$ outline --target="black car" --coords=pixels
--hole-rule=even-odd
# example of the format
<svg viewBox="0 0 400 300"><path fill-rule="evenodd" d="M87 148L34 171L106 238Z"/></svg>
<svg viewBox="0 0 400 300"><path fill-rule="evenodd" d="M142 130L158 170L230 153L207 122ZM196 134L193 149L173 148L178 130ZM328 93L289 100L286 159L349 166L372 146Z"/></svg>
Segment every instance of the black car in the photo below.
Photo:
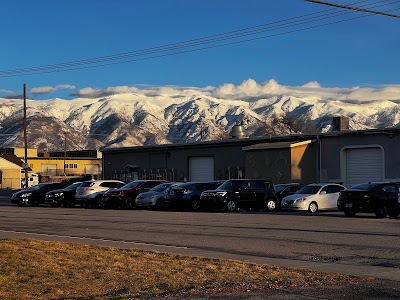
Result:
<svg viewBox="0 0 400 300"><path fill-rule="evenodd" d="M46 193L45 198L45 204L49 204L49 205L57 207L62 205L64 207L71 207L75 205L75 195L76 189L83 183L81 182L77 182L70 185L63 189L59 189L51 191Z"/></svg>
<svg viewBox="0 0 400 300"><path fill-rule="evenodd" d="M267 203L267 210L270 211L276 211L281 209L281 202L283 198L289 195L291 195L295 193L301 188L305 186L298 183L287 183L283 184L278 184L274 185L274 190L276 195L276 199L270 199Z"/></svg>
<svg viewBox="0 0 400 300"><path fill-rule="evenodd" d="M397 183L385 182L369 182L356 185L348 189L341 191L337 202L338 210L343 211L346 216L354 216L357 212L374 213L378 218L383 218L389 215L392 219L398 216L400 212L399 207L399 189Z"/></svg>
<svg viewBox="0 0 400 300"><path fill-rule="evenodd" d="M24 206L28 204L32 206L37 206L44 203L45 196L47 192L58 189L62 189L68 186L68 184L62 183L53 183L47 182L49 183L41 183L37 185L33 186L28 189L19 191L13 194L11 199L11 203L17 204L19 206Z"/></svg>
<svg viewBox="0 0 400 300"><path fill-rule="evenodd" d="M194 211L199 209L200 200L200 196L203 191L211 189L214 189L218 187L218 183L212 182L186 182L178 185L170 189L165 196L165 206L175 209L189 209Z"/></svg>
<svg viewBox="0 0 400 300"><path fill-rule="evenodd" d="M214 190L207 190L201 194L200 203L201 208L209 210L216 210L223 209L230 212L237 210L239 207L248 210L266 209L268 201L278 201L274 191L274 187L272 181L252 179L232 179L227 181Z"/></svg>

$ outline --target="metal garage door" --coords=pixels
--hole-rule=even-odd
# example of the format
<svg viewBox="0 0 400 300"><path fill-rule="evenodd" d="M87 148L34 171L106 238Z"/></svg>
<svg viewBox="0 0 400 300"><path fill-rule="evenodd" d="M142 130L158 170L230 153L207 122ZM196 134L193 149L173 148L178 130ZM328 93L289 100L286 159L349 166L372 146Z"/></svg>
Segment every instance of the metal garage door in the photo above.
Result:
<svg viewBox="0 0 400 300"><path fill-rule="evenodd" d="M346 152L346 179L345 186L350 187L359 183L371 181L382 181L384 173L383 164L383 154L381 148L375 147L377 148L347 149Z"/></svg>
<svg viewBox="0 0 400 300"><path fill-rule="evenodd" d="M192 157L189 161L190 178L188 179L191 181L209 181L214 180L214 158L212 157Z"/></svg>

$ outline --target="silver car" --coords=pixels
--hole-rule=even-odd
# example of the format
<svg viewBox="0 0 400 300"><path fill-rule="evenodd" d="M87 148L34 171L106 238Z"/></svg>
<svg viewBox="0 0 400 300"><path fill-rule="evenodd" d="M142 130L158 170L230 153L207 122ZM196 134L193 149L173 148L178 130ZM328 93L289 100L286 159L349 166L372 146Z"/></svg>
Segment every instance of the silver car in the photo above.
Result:
<svg viewBox="0 0 400 300"><path fill-rule="evenodd" d="M98 203L106 191L113 188L119 188L125 185L125 183L121 181L117 180L89 180L91 181L86 181L81 184L77 189L75 195L75 202L81 204L83 207L88 208L93 207L97 207Z"/></svg>
<svg viewBox="0 0 400 300"><path fill-rule="evenodd" d="M311 213L315 213L319 210L337 210L337 201L339 196L339 192L346 188L340 184L328 183L320 183L318 184L310 184L304 187L299 190L294 194L287 196L282 199L281 205L282 209L299 210L305 210Z"/></svg>
<svg viewBox="0 0 400 300"><path fill-rule="evenodd" d="M165 196L169 189L176 186L181 183L177 182L170 182L168 183L163 183L156 186L149 190L149 191L141 193L136 197L135 203L136 207L144 207L158 209L156 210L161 210L165 208Z"/></svg>

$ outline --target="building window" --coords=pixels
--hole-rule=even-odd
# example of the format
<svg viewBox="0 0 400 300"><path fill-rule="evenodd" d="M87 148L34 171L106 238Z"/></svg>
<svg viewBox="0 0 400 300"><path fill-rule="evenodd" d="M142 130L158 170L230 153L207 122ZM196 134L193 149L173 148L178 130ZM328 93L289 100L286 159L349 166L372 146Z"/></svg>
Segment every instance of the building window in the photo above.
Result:
<svg viewBox="0 0 400 300"><path fill-rule="evenodd" d="M73 169L77 169L77 164L65 164L65 168Z"/></svg>

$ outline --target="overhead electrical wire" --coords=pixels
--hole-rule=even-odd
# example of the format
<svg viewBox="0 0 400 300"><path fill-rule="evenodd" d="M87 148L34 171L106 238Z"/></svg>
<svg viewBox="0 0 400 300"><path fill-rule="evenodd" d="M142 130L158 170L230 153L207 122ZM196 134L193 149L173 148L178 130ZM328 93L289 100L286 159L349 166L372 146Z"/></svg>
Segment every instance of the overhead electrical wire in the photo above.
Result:
<svg viewBox="0 0 400 300"><path fill-rule="evenodd" d="M285 29L311 23L315 23L322 20L326 20L355 13L354 11L339 11L335 8L330 8L321 11L308 14L265 24L242 29L189 40L181 42L150 48L106 56L55 64L9 70L0 71L0 77L11 77L70 71L91 68L120 64L169 56L198 51L253 41L297 32L340 23L373 15L368 14L321 24L285 31L279 31ZM400 1L382 1L382 0L360 6L363 8L367 8L371 9L399 3ZM277 31L279 32L273 34L243 39L247 37L261 34L270 31ZM369 0L364 0L353 3L352 5L368 2ZM400 9L399 7L391 10L386 10L386 12L394 11ZM220 43L228 40L235 40L230 42ZM189 49L197 46L204 46L199 48Z"/></svg>

